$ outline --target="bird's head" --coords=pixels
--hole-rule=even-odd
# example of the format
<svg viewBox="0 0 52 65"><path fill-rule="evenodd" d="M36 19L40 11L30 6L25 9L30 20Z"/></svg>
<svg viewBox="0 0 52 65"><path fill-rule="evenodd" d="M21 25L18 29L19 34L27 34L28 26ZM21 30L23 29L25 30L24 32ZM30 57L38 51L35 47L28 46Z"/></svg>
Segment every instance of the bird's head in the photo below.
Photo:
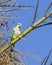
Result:
<svg viewBox="0 0 52 65"><path fill-rule="evenodd" d="M16 26L16 27L21 28L22 26L21 22L20 24L19 22Z"/></svg>

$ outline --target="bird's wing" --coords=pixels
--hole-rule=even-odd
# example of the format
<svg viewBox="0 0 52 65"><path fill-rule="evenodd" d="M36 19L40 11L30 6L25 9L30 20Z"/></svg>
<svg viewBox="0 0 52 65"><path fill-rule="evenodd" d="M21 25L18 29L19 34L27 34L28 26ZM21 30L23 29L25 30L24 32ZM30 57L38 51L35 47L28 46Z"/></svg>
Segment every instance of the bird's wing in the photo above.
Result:
<svg viewBox="0 0 52 65"><path fill-rule="evenodd" d="M14 31L15 30L12 30L11 35L11 41L13 39Z"/></svg>
<svg viewBox="0 0 52 65"><path fill-rule="evenodd" d="M11 34L11 38L14 34L14 30L12 30Z"/></svg>

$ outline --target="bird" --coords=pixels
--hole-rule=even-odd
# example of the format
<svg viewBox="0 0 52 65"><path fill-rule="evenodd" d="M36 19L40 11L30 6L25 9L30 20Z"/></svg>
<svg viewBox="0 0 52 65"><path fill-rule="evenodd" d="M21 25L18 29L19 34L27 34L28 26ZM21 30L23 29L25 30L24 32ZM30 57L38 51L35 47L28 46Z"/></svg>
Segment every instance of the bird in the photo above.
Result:
<svg viewBox="0 0 52 65"><path fill-rule="evenodd" d="M11 41L18 37L18 36L21 32L22 23L21 25L21 23L17 23L19 24L15 24L17 25L13 27L11 34ZM14 51L13 50L15 44L13 44L10 49L10 51Z"/></svg>

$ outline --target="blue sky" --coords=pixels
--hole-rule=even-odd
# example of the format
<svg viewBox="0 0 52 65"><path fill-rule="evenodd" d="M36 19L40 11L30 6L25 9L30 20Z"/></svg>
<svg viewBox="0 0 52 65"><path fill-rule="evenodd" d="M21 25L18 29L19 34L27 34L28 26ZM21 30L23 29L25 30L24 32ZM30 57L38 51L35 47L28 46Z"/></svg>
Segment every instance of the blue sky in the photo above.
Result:
<svg viewBox="0 0 52 65"><path fill-rule="evenodd" d="M41 58L41 59L45 59L44 58L49 52L52 47L52 34L51 36L52 32L52 25L48 25L50 26L46 26L41 28L35 29L29 33L29 34L24 37L26 39L24 40L22 39L15 44L15 48L17 51L17 49L23 52L24 53L28 54L32 54ZM17 23L21 22L19 23L22 23L22 30L24 30L28 28L32 23L34 15L35 10L35 6L34 8L30 8L25 10L21 10L15 11L13 15L17 15L16 14L20 16L22 18L15 19L15 25L13 25L14 27ZM39 20L44 14L46 10L46 9L50 3L52 1L50 0L40 0L39 3L40 1L39 6L36 20L35 21L35 22ZM15 0L17 1L19 5L26 5L29 6L27 5L36 6L37 0ZM41 63L37 61L37 60L30 57L26 57L26 61L27 65L40 65ZM43 24L47 22L52 21L52 19L50 18L49 18L46 20L45 21ZM51 63L52 59L51 57L52 57L51 55L49 61L48 59L48 64L46 65L49 65ZM52 12L52 6L48 12L48 14L51 10Z"/></svg>

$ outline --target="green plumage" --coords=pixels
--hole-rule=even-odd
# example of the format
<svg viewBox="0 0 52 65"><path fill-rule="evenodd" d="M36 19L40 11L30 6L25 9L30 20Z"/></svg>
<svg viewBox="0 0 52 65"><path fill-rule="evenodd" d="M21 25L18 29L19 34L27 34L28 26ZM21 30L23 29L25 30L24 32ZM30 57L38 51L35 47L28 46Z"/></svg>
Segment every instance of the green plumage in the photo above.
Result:
<svg viewBox="0 0 52 65"><path fill-rule="evenodd" d="M15 33L14 35L14 30L12 30L11 35L11 41L15 39L16 37ZM11 53L12 52L15 44L13 44L10 48Z"/></svg>

